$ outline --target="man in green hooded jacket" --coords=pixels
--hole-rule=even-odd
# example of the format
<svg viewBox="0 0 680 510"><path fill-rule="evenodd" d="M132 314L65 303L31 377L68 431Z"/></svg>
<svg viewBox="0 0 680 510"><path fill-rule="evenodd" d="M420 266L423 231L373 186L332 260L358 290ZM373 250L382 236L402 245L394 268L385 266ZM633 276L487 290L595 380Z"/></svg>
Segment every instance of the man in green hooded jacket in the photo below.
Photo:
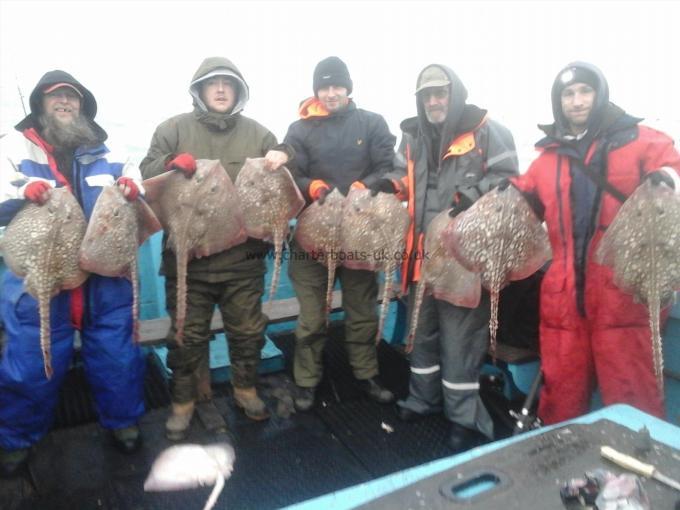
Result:
<svg viewBox="0 0 680 510"><path fill-rule="evenodd" d="M235 403L250 419L263 420L270 417L266 407L256 393L257 371L267 318L261 311L261 299L264 291L265 257L268 247L264 242L249 238L245 243L214 255L190 261L187 272L187 309L183 346L176 345L174 328L168 334L168 366L172 371L171 389L172 413L166 424L167 437L178 441L186 436L197 399L209 396L209 385L205 385L209 359L210 323L215 304L219 306L228 338ZM219 159L233 181L247 158L264 157L267 166L273 171L293 158L294 150L286 144L278 144L275 136L266 128L241 113L249 98L248 86L237 67L226 58L211 57L204 60L192 78L189 91L193 99L194 111L175 116L161 123L154 133L148 153L140 166L144 177L149 178L170 170L179 170L189 177L196 171L196 159ZM174 253L167 249L163 250L163 265L166 278L167 307L174 324L176 308L176 263Z"/></svg>

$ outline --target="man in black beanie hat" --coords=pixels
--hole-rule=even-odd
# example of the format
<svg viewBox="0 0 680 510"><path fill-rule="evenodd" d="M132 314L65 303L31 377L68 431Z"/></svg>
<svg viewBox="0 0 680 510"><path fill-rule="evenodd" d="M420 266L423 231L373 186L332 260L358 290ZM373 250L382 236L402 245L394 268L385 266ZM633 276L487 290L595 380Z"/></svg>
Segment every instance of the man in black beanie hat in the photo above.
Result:
<svg viewBox="0 0 680 510"><path fill-rule="evenodd" d="M559 126L563 133L577 137L581 136L589 126L592 133L602 121L602 116L608 103L608 89L606 81L600 80L596 72L588 67L575 63L562 70L554 81L551 94L553 114Z"/></svg>
<svg viewBox="0 0 680 510"><path fill-rule="evenodd" d="M342 60L335 56L331 56L319 62L314 70L313 85L314 94L318 98L318 90L333 84L338 87L345 87L347 97L352 93L352 82L346 65Z"/></svg>
<svg viewBox="0 0 680 510"><path fill-rule="evenodd" d="M357 108L349 96L353 85L346 64L337 57L331 56L319 62L313 73L313 89L315 96L304 101L299 109L300 119L290 125L285 141L295 149L296 157L293 175L308 204L317 201L322 205L327 194L335 187L344 195L352 188L371 188L384 172L392 170L395 140L383 117L377 114ZM289 272L300 306L296 336L294 364L294 377L299 391L294 403L298 410L307 411L314 405L315 389L322 377L322 350L327 337L325 301L326 289L326 268L303 251L299 245L292 243ZM382 403L392 402L393 394L379 381L375 339L378 322L376 312L377 287L376 276L373 272L340 267L337 272L342 288L345 313L345 339L349 360L360 388L372 399Z"/></svg>
<svg viewBox="0 0 680 510"><path fill-rule="evenodd" d="M596 263L593 257L606 230L617 214L623 201L647 178L655 185L674 187L680 170L680 155L667 135L640 124L641 119L630 116L610 101L607 81L598 68L586 62L574 62L562 69L555 78L551 93L554 124L538 126L547 135L535 145L540 153L525 174L513 180L513 184L524 193L545 220L552 246L553 259L541 285L540 308L540 348L544 384L541 391L538 415L547 425L567 420L588 412L592 390L598 385L604 404L626 403L659 417L664 415L663 397L655 379L647 309L614 285L611 269Z"/></svg>

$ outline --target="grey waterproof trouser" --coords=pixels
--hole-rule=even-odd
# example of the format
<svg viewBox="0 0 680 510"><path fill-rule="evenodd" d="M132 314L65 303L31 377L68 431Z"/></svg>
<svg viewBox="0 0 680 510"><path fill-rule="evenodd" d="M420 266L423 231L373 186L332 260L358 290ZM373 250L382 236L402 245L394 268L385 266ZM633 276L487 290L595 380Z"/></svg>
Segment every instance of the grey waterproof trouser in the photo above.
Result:
<svg viewBox="0 0 680 510"><path fill-rule="evenodd" d="M427 295L423 301L410 360L410 377L409 394L406 400L401 401L397 404L420 414L428 414L443 411L447 419L467 428L475 430L493 439L493 422L479 395L479 378L489 344L489 327L490 309L488 293L483 292L480 305L474 309L455 306ZM411 287L408 310L412 310L415 286Z"/></svg>

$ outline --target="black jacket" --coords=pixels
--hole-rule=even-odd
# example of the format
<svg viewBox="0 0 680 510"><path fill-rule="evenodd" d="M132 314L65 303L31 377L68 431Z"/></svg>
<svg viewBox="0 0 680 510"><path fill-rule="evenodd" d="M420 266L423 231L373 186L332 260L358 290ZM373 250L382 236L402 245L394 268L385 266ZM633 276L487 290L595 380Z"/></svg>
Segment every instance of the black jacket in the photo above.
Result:
<svg viewBox="0 0 680 510"><path fill-rule="evenodd" d="M329 115L322 110L317 99L313 98L304 102L300 109L301 119L291 124L284 141L295 149L295 164L291 170L296 183L309 202L309 184L314 180L322 180L346 195L353 181L362 181L365 185L369 185L385 173L392 170L396 137L391 134L385 120L381 115L357 108L352 101L342 112Z"/></svg>

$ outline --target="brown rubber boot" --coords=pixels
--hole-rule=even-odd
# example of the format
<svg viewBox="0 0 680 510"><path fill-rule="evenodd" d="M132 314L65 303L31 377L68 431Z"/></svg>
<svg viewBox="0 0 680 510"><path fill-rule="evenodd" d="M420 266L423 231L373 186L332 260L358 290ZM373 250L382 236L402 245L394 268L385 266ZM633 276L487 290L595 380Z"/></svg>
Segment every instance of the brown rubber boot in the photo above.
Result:
<svg viewBox="0 0 680 510"><path fill-rule="evenodd" d="M253 420L259 421L268 419L270 415L264 403L257 394L255 387L243 388L234 387L234 397L236 406L242 408L247 417Z"/></svg>
<svg viewBox="0 0 680 510"><path fill-rule="evenodd" d="M223 416L221 414L215 405L213 401L209 400L210 401L199 401L196 405L195 411L206 430L215 434L223 434L228 432L228 428Z"/></svg>
<svg viewBox="0 0 680 510"><path fill-rule="evenodd" d="M172 404L172 413L166 422L166 436L169 440L176 441L184 439L188 434L188 432L195 406L193 401L181 404L175 403Z"/></svg>

